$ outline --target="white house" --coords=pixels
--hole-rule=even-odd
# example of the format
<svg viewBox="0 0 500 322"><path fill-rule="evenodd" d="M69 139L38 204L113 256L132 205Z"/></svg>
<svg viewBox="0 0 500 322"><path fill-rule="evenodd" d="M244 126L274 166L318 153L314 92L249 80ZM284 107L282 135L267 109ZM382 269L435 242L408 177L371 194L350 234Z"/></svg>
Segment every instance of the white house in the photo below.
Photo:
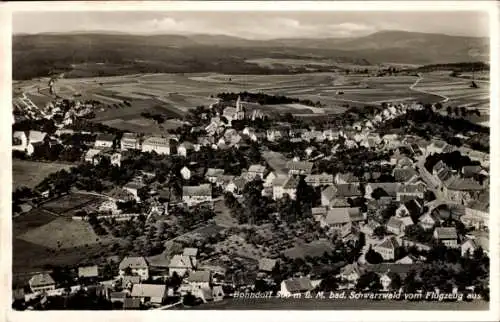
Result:
<svg viewBox="0 0 500 322"><path fill-rule="evenodd" d="M189 153L195 150L195 149L194 145L190 142L187 142L187 141L180 144L177 149L177 153L182 156L186 157L188 154Z"/></svg>
<svg viewBox="0 0 500 322"><path fill-rule="evenodd" d="M204 289L208 289L211 287L212 277L211 272L207 270L203 270L199 271L196 271L190 272L188 278L187 276L187 281L190 285L193 288Z"/></svg>
<svg viewBox="0 0 500 322"><path fill-rule="evenodd" d="M200 203L207 202L212 202L212 188L210 184L203 184L198 186L183 186L183 195L182 199L188 206L192 206Z"/></svg>
<svg viewBox="0 0 500 322"><path fill-rule="evenodd" d="M106 134L102 133L97 135L94 145L95 148L112 148L114 144L115 136L112 134Z"/></svg>
<svg viewBox="0 0 500 322"><path fill-rule="evenodd" d="M113 153L111 156L110 161L111 165L113 165L119 167L121 166L121 160L122 156L121 153Z"/></svg>
<svg viewBox="0 0 500 322"><path fill-rule="evenodd" d="M290 296L303 294L312 291L314 287L311 281L308 277L302 277L298 278L292 278L285 280L281 282L280 287L279 296L286 297Z"/></svg>
<svg viewBox="0 0 500 322"><path fill-rule="evenodd" d="M181 175L184 180L189 180L191 177L191 170L185 166L180 170Z"/></svg>
<svg viewBox="0 0 500 322"><path fill-rule="evenodd" d="M457 232L455 227L436 227L433 235L434 239L438 241L443 243L446 247L452 248L456 248L459 246L458 243L458 237Z"/></svg>
<svg viewBox="0 0 500 322"><path fill-rule="evenodd" d="M386 260L394 260L395 256L395 252L398 247L399 247L399 243L395 237L391 237L386 239L381 243L377 245L373 248L376 252L380 253L383 259Z"/></svg>
<svg viewBox="0 0 500 322"><path fill-rule="evenodd" d="M129 269L133 276L134 275L139 276L141 280L147 280L149 277L149 267L147 262L144 257L126 257L119 263L119 276L124 277Z"/></svg>
<svg viewBox="0 0 500 322"><path fill-rule="evenodd" d="M320 218L320 226L323 228L328 228L332 232L336 232L341 238L345 237L351 233L352 225L351 217L359 213L359 208L340 207L338 208L332 208L327 212L326 216Z"/></svg>
<svg viewBox="0 0 500 322"><path fill-rule="evenodd" d="M124 133L120 141L120 146L122 151L133 149L140 149L140 143L139 139L135 133Z"/></svg>
<svg viewBox="0 0 500 322"><path fill-rule="evenodd" d="M166 285L156 284L145 284L142 283L138 284L134 284L130 296L133 298L139 298L142 303L148 302L152 304L161 305L167 297L167 290Z"/></svg>
<svg viewBox="0 0 500 322"><path fill-rule="evenodd" d="M186 273L189 273L196 268L196 264L193 260L193 257L190 256L177 254L172 257L168 266L169 270L169 276L173 276L175 272L179 277L183 277Z"/></svg>
<svg viewBox="0 0 500 322"><path fill-rule="evenodd" d="M224 175L224 169L210 168L208 168L205 174L205 177L209 182L214 183L218 180L217 179L223 175Z"/></svg>
<svg viewBox="0 0 500 322"><path fill-rule="evenodd" d="M169 155L171 152L170 142L168 138L158 137L150 137L146 139L145 139L142 144L142 152L155 152L158 154L165 154Z"/></svg>
<svg viewBox="0 0 500 322"><path fill-rule="evenodd" d="M284 194L288 194L292 200L296 198L296 191L299 180L297 177L279 176L273 180L273 199L276 200L283 198Z"/></svg>
<svg viewBox="0 0 500 322"><path fill-rule="evenodd" d="M28 283L32 292L47 292L53 290L55 290L55 282L54 280L49 274L45 273L40 273L42 274L37 274L31 277Z"/></svg>
<svg viewBox="0 0 500 322"><path fill-rule="evenodd" d="M264 179L264 175L266 170L266 167L262 165L256 164L254 164L250 166L247 172L247 175L248 179L260 178L262 180Z"/></svg>

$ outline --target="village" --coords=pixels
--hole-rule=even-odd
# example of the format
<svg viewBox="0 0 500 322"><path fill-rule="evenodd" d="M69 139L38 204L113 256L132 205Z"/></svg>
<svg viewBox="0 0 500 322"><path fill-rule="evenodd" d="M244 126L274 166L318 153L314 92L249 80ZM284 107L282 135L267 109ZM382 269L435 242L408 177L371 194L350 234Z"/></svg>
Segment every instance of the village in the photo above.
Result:
<svg viewBox="0 0 500 322"><path fill-rule="evenodd" d="M28 212L84 195L92 200L57 214L69 220L89 224L96 235L114 239L110 249L113 260L97 258L78 264L36 274L13 290L13 307L20 309L83 308L138 309L167 309L179 306L190 307L228 300L250 293L263 292L280 297L347 290L378 292L406 292L477 293L487 299L489 272L489 154L464 145L455 146L442 139L387 131L392 121L405 120L406 114L435 113L438 107L416 103L384 103L369 115L313 126L288 115L276 119L259 110L248 111L246 102L240 97L191 110L183 127L160 136L120 131L94 123L87 115L101 106L95 102L57 99L41 108L25 102L16 106L16 114L25 116L13 124L13 163L18 159L47 162L63 159L74 166L47 177L33 189L18 189L13 192L13 218L21 220Z"/></svg>

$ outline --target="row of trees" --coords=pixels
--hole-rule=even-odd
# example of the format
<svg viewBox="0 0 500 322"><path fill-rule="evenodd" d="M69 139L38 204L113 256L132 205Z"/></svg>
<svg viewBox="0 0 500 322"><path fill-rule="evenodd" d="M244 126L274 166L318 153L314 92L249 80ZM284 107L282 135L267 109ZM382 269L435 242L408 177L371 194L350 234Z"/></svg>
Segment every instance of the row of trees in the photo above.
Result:
<svg viewBox="0 0 500 322"><path fill-rule="evenodd" d="M238 96L245 102L250 102L257 103L261 105L269 105L286 104L297 103L309 106L316 107L323 107L323 104L319 101L314 102L310 100L307 100L289 97L281 95L270 95L262 93L252 93L244 91L239 93L221 93L217 94L217 97L225 101L233 101L237 100Z"/></svg>

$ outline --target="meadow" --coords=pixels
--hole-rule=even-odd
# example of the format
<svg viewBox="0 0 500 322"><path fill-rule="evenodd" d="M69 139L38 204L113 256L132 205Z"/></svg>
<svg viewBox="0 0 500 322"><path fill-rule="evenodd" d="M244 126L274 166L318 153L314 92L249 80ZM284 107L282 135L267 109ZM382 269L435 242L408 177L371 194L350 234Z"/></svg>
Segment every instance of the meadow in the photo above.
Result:
<svg viewBox="0 0 500 322"><path fill-rule="evenodd" d="M15 159L12 163L13 179L13 188L14 190L22 186L25 186L29 188L33 188L43 180L47 176L51 173L53 173L63 169L67 170L71 168L71 165L55 163L51 162L36 162L23 160L19 160Z"/></svg>

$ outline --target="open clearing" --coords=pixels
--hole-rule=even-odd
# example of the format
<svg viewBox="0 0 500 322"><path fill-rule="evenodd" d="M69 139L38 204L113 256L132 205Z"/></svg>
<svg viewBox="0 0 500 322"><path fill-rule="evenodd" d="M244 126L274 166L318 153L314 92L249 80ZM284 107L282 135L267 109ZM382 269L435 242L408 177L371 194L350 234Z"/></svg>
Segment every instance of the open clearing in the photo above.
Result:
<svg viewBox="0 0 500 322"><path fill-rule="evenodd" d="M29 188L33 188L43 180L47 176L51 173L53 173L63 169L67 170L71 168L71 165L55 163L43 162L37 162L21 160L14 159L12 164L13 178L13 189L16 189L22 186L25 186Z"/></svg>
<svg viewBox="0 0 500 322"><path fill-rule="evenodd" d="M439 96L413 91L408 87L418 78L409 76L377 77L371 77L355 75L349 76L333 73L314 73L287 75L227 75L212 73L204 74L153 74L71 79L60 79L57 84L65 93L73 90L83 96L88 95L106 101L131 100L133 104L143 104L147 106L158 104L175 113L185 113L187 109L193 108L199 105L208 105L217 101L210 97L221 92L231 92L246 91L291 96L303 99L310 99L312 95L330 108L328 114L350 101L368 104L375 102L406 98L433 101L440 100ZM27 82L25 86L19 82L18 87L24 87L24 91L36 91L36 82ZM103 111L103 115L96 115L99 121L111 119L115 113ZM140 114L146 107L133 107L133 114ZM349 92L339 96L336 92L342 88ZM119 109L120 114L131 114L124 109ZM45 80L40 80L40 86L46 86ZM304 60L296 63L306 63Z"/></svg>
<svg viewBox="0 0 500 322"><path fill-rule="evenodd" d="M73 193L54 200L50 201L46 203L41 206L42 208L47 210L61 215L65 214L70 215L70 211L77 209L81 209L86 205L98 203L102 202L104 198L92 195L84 194Z"/></svg>
<svg viewBox="0 0 500 322"><path fill-rule="evenodd" d="M90 225L84 221L76 221L69 218L58 218L44 225L31 230L22 235L18 236L19 239L51 249L64 249L107 242L109 242L110 238L101 238L95 234Z"/></svg>

